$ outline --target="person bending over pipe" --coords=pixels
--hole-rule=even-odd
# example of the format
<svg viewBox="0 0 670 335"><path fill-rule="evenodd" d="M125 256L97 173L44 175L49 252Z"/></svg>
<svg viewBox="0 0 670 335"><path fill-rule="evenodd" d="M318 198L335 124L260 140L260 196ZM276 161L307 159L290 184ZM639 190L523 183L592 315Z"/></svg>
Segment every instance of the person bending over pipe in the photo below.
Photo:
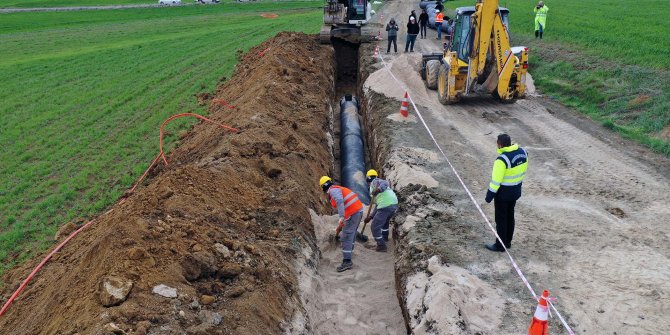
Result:
<svg viewBox="0 0 670 335"><path fill-rule="evenodd" d="M374 238L376 242L376 246L375 251L382 252L386 252L387 248L386 243L388 240L390 221L398 208L398 200L388 181L378 178L378 173L372 169L367 172L366 176L370 191L370 195L373 200L370 206L375 206L374 211L364 219L366 224L371 220L373 221L371 229Z"/></svg>
<svg viewBox="0 0 670 335"><path fill-rule="evenodd" d="M337 209L339 218L339 223L336 229L336 236L341 236L343 260L341 265L336 268L337 272L343 272L353 267L352 257L356 234L363 215L363 205L355 192L345 187L334 185L331 178L327 176L320 177L319 183L323 191L327 196L333 208Z"/></svg>

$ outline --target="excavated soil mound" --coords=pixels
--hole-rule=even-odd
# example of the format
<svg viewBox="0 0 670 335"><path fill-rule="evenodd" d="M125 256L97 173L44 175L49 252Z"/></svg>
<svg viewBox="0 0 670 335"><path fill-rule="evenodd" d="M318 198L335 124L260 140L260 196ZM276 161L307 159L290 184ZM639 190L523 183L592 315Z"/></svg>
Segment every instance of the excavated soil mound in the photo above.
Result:
<svg viewBox="0 0 670 335"><path fill-rule="evenodd" d="M0 321L1 333L26 334L267 334L285 332L294 314L304 312L299 300L293 264L302 246L314 239L308 209L324 210L315 181L330 169L331 158L326 135L328 131L328 102L333 91L334 65L332 48L320 46L314 37L295 33L281 33L243 55L234 76L219 87L213 97L238 107L232 110L217 103L210 106L211 119L240 128L239 134L228 133L210 124L197 124L169 158L170 165L154 172L154 178L73 240L46 265ZM8 297L40 259L36 259L6 275L3 299ZM160 291L165 297L153 292L164 285Z"/></svg>

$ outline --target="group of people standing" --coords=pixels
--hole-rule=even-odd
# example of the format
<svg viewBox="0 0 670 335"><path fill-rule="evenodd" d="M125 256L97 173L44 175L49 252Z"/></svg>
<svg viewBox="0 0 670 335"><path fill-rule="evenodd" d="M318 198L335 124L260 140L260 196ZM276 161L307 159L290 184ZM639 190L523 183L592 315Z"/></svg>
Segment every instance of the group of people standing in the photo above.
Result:
<svg viewBox="0 0 670 335"><path fill-rule="evenodd" d="M404 52L413 52L414 46L418 35L423 39L426 38L429 19L427 11L423 9L421 14L417 17L415 10L412 10L406 26L407 30L406 42ZM442 25L447 25L447 35L450 35L454 28L455 21L444 14L444 8L440 0L438 0L435 9L435 25L437 33L436 39L442 40ZM548 8L543 1L539 1L534 9L535 15L535 37L542 39L546 23ZM400 29L395 19L391 18L389 22L386 26L386 30L388 34L388 39L387 54L391 51L392 44L394 49L397 54L397 37Z"/></svg>
<svg viewBox="0 0 670 335"><path fill-rule="evenodd" d="M407 30L407 34L405 48L404 52L413 52L414 47L416 40L419 35L424 40L427 36L427 29L429 18L427 11L423 9L421 14L417 17L415 10L412 10L406 26ZM386 30L388 33L388 40L387 53L391 52L391 46L393 46L395 52L397 53L397 37L400 29L394 17L389 22L386 26ZM440 27L446 18L448 24L454 23L449 17L445 17L443 13L437 8L436 13L435 24L437 28L437 39L442 39Z"/></svg>
<svg viewBox="0 0 670 335"><path fill-rule="evenodd" d="M407 26L407 35L405 48L404 52L413 52L414 47L417 36L421 31L425 31L425 24L421 23L416 17L414 9L412 10L412 14L409 16ZM388 33L388 40L387 53L389 53L391 49L392 44L394 48L394 52L398 53L397 52L397 34L400 29L395 19L396 18L391 18L389 22L386 26L386 30Z"/></svg>

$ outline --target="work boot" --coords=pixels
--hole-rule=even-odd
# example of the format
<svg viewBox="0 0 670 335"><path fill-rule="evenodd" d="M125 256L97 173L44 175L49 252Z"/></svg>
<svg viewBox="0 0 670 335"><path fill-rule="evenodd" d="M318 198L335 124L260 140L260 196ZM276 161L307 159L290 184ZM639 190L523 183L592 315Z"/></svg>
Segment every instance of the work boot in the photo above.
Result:
<svg viewBox="0 0 670 335"><path fill-rule="evenodd" d="M375 251L380 252L387 252L387 246L385 245L377 245L375 249Z"/></svg>
<svg viewBox="0 0 670 335"><path fill-rule="evenodd" d="M353 268L353 262L350 260L343 260L342 264L336 268L337 272L342 272Z"/></svg>
<svg viewBox="0 0 670 335"><path fill-rule="evenodd" d="M487 249L491 251L502 252L505 250L503 248L495 243L491 243L493 244L487 244L485 245L486 249Z"/></svg>

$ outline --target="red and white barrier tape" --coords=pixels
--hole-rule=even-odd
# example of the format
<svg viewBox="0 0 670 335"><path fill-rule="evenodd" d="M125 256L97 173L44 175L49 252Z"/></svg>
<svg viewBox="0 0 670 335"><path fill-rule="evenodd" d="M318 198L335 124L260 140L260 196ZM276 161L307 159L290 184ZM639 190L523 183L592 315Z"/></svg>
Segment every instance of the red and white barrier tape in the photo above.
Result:
<svg viewBox="0 0 670 335"><path fill-rule="evenodd" d="M399 85L405 89L408 94L408 97L419 119L431 138L433 142L444 158L455 175L480 214L504 249L512 264L515 270L536 301L540 301L534 290L507 248L505 247L503 242L488 218L481 208L476 200L451 162L446 154L437 141L432 132L423 118L413 99L408 86L395 76L381 54L377 54L385 68L391 76ZM549 304L553 308L563 325L570 335L574 335L574 332L558 311L552 302L548 300Z"/></svg>

